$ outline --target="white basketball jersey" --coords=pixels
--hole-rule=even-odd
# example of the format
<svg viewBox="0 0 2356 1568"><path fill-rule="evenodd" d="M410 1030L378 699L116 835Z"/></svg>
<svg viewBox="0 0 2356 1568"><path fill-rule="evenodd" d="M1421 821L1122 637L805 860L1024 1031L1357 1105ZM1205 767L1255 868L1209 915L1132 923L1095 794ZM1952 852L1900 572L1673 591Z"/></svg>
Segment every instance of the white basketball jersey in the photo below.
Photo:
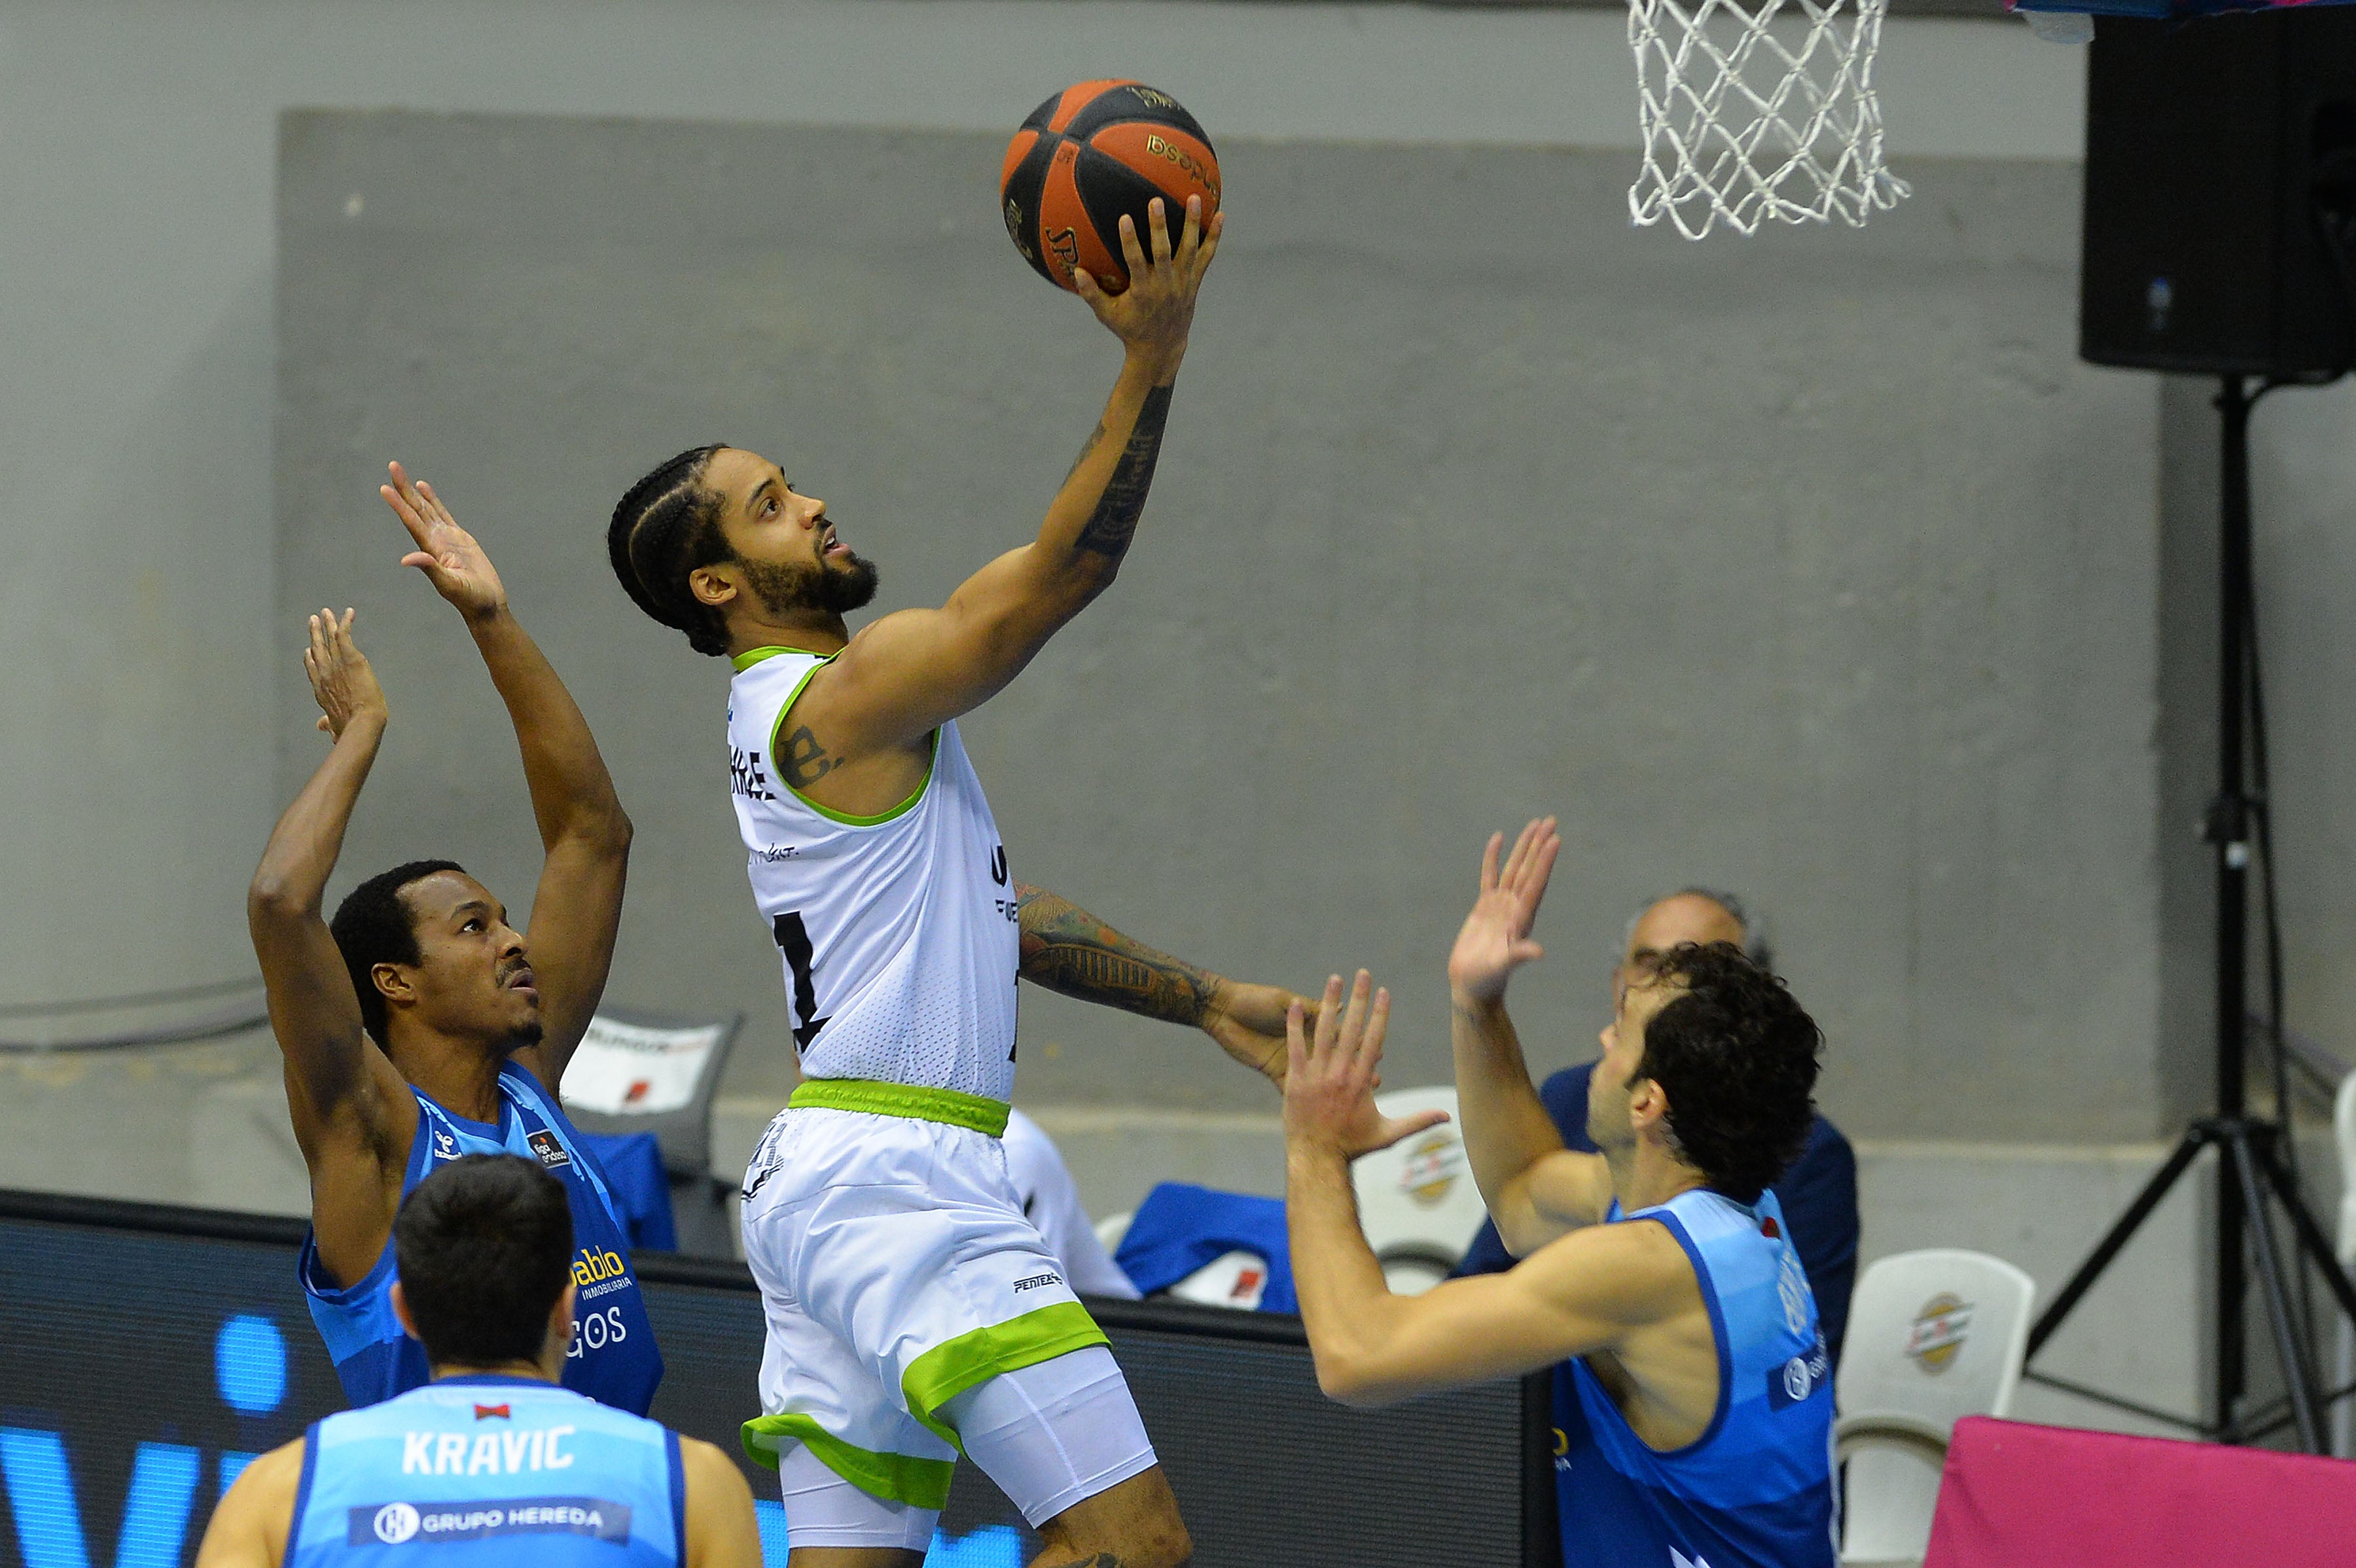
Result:
<svg viewBox="0 0 2356 1568"><path fill-rule="evenodd" d="M937 729L931 768L916 793L892 811L868 818L834 811L797 794L783 779L774 756L781 717L826 658L795 650L763 649L739 656L729 706L732 791L756 905L779 948L802 1072L809 1078L861 1079L954 1090L1004 1101L1012 1097L1019 938L1017 899L994 819L952 721Z"/></svg>

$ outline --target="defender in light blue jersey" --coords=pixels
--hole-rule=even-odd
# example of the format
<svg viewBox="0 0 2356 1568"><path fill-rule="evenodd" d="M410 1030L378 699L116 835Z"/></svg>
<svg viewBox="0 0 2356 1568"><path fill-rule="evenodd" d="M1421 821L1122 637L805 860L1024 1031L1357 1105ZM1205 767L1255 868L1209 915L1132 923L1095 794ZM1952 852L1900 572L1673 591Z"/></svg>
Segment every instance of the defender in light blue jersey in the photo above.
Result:
<svg viewBox="0 0 2356 1568"><path fill-rule="evenodd" d="M571 1202L582 1313L562 1366L564 1384L611 1405L643 1414L661 1376L661 1361L628 1260L626 1234L605 1179L558 1107L557 1086L602 994L616 935L631 829L584 719L545 657L512 615L497 570L427 485L412 485L397 463L383 493L418 548L406 557L462 615L514 725L545 857L526 940L494 896L451 860L413 861L361 882L327 923L320 908L348 822L388 725L385 697L351 637L352 611L312 616L305 665L334 746L275 828L248 896L249 922L282 1052L290 1116L312 1180L313 1228L301 1256L301 1280L348 1396L357 1404L389 1398L426 1380L426 1363L389 1305L396 1275L389 1239L399 1205L438 1165L466 1154L503 1150L535 1159L562 1182Z"/></svg>
<svg viewBox="0 0 2356 1568"><path fill-rule="evenodd" d="M313 1424L302 1438L254 1461L223 1498L198 1552L199 1568L419 1568L530 1562L539 1568L757 1568L761 1555L748 1485L734 1461L719 1450L556 1385L575 1316L572 1205L563 1187L531 1159L505 1154L465 1155L430 1175L403 1205L393 1235L401 1278L390 1290L393 1312L432 1365L430 1384Z"/></svg>
<svg viewBox="0 0 2356 1568"><path fill-rule="evenodd" d="M1678 945L1639 970L1624 966L1590 1089L1588 1131L1601 1154L1569 1153L1531 1082L1502 999L1511 970L1542 955L1528 935L1560 844L1552 819L1529 824L1501 868L1502 834L1484 852L1481 894L1450 958L1456 1070L1466 1150L1486 1203L1518 1265L1506 1273L1449 1282L1417 1298L1392 1296L1358 1227L1346 1162L1429 1123L1383 1119L1371 1098L1388 1004L1361 971L1344 1014L1341 981L1332 981L1312 1039L1295 1018L1287 1085L1288 1205L1294 1277L1323 1388L1360 1404L1555 1367L1555 1424L1550 1438L1567 1568L1831 1568L1837 1560L1830 1369L1810 1288L1769 1186L1805 1143L1822 1036L1781 983L1730 944Z"/></svg>

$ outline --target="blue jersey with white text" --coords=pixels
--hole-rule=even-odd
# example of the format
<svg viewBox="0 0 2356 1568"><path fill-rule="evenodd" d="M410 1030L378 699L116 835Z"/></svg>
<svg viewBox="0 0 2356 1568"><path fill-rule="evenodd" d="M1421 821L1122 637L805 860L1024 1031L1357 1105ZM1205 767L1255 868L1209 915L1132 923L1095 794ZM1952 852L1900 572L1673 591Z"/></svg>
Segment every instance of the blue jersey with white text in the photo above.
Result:
<svg viewBox="0 0 2356 1568"><path fill-rule="evenodd" d="M1622 1218L1615 1202L1609 1221L1655 1220L1670 1230L1692 1262L1718 1349L1720 1391L1712 1420L1696 1442L1667 1453L1653 1450L1631 1430L1607 1390L1581 1359L1565 1362L1555 1369L1555 1463L1565 1568L1834 1568L1837 1524L1831 1470L1833 1409L1830 1368L1809 1285L1772 1191L1749 1207L1703 1188Z"/></svg>
<svg viewBox="0 0 2356 1568"><path fill-rule="evenodd" d="M495 1375L447 1379L381 1402L327 1417L309 1428L284 1558L286 1568L419 1568L428 1564L531 1563L537 1568L680 1568L684 1562L685 1487L678 1436L654 1422L610 1409L573 1391L534 1380Z"/></svg>
<svg viewBox="0 0 2356 1568"><path fill-rule="evenodd" d="M574 1234L575 1323L563 1370L563 1385L618 1409L643 1415L661 1378L662 1361L629 1261L627 1232L605 1176L557 1104L527 1069L509 1059L499 1071L500 1113L496 1126L456 1116L412 1087L420 1115L402 1189L404 1199L436 1165L472 1154L511 1154L536 1160L567 1188ZM428 1384L431 1373L422 1347L403 1331L389 1302L397 1265L391 1240L369 1273L349 1286L337 1287L321 1267L314 1236L306 1237L297 1268L312 1316L327 1345L347 1396L354 1405L367 1405Z"/></svg>

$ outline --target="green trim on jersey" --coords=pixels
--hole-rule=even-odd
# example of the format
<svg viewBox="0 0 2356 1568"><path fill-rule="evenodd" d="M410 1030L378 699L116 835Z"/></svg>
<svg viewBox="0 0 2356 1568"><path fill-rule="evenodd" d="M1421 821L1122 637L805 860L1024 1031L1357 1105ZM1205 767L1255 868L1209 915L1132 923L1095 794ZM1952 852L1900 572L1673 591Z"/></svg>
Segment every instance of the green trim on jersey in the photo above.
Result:
<svg viewBox="0 0 2356 1568"><path fill-rule="evenodd" d="M946 1506L956 1461L869 1451L851 1444L824 1431L815 1417L800 1412L760 1416L743 1424L739 1440L748 1458L774 1470L778 1465L778 1438L792 1438L804 1442L830 1470L876 1498L937 1511Z"/></svg>
<svg viewBox="0 0 2356 1568"><path fill-rule="evenodd" d="M769 658L784 654L799 654L809 657L826 659L832 655L818 655L814 651L776 645L772 645L751 650L732 658L733 670L739 673Z"/></svg>
<svg viewBox="0 0 2356 1568"><path fill-rule="evenodd" d="M993 1137L1003 1137L1010 1108L1006 1102L954 1090L848 1079L808 1079L792 1092L788 1105L795 1109L818 1108L889 1115L935 1122L970 1129Z"/></svg>
<svg viewBox="0 0 2356 1568"><path fill-rule="evenodd" d="M936 1415L954 1397L992 1378L1093 1346L1110 1346L1108 1338L1081 1303L1070 1301L1052 1304L998 1325L974 1329L936 1347L915 1359L903 1376L903 1391L909 1412L930 1431L962 1448L958 1435Z"/></svg>
<svg viewBox="0 0 2356 1568"><path fill-rule="evenodd" d="M886 811L870 816L841 812L817 801L784 778L781 766L778 769L779 781L786 782L795 800L830 821L846 826L871 827L884 824L906 813L922 800L933 778L939 749L939 733L937 727L930 735L927 766L923 779L908 797ZM755 661L780 653L796 652L819 660L805 672L780 708L770 733L769 745L773 765L778 757L776 736L809 680L836 656L809 654L806 650L766 648L740 657Z"/></svg>

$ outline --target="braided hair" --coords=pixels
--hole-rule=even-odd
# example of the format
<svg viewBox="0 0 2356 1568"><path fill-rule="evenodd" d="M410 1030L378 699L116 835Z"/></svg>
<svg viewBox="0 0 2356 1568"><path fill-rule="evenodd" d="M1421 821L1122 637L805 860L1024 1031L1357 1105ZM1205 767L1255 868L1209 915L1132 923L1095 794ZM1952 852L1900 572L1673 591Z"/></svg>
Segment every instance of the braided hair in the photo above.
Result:
<svg viewBox="0 0 2356 1568"><path fill-rule="evenodd" d="M723 444L712 444L687 450L664 462L633 485L614 510L608 533L609 556L616 576L632 599L650 618L685 633L695 652L723 657L728 650L723 619L716 609L695 599L687 580L693 570L729 559L732 553L719 522L719 498L700 482L710 459Z"/></svg>

